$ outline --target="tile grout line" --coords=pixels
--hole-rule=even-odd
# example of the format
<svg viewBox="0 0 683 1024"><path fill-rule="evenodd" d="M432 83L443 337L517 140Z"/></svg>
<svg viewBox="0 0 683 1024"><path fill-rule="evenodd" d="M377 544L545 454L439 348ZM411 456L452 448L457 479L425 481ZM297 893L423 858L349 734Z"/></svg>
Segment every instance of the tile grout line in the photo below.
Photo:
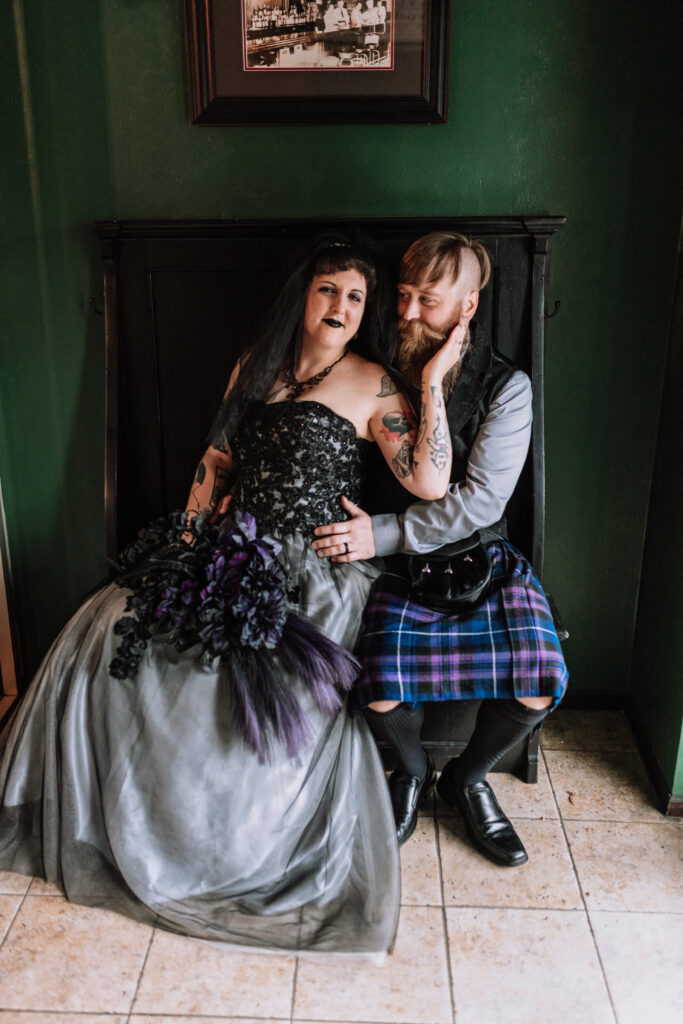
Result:
<svg viewBox="0 0 683 1024"><path fill-rule="evenodd" d="M438 877L441 902L442 921L444 932L447 974L452 1018L452 1023L456 1024L456 1006L450 954L450 944L446 913L443 876L441 857L440 833L438 811L438 797L435 791L433 798L434 802L433 807L433 818L435 833Z"/></svg>
<svg viewBox="0 0 683 1024"><path fill-rule="evenodd" d="M149 956L156 931L155 927L152 927L152 931L141 968L135 990L126 1019L126 1024L130 1024L130 1021L133 1014L141 983L144 972Z"/></svg>
<svg viewBox="0 0 683 1024"><path fill-rule="evenodd" d="M541 748L541 753L548 777L551 790L558 813L561 827L577 884L586 919L610 1003L615 1022L619 1024L616 1007L599 947L586 901L578 870L567 834L565 824L557 797L549 766L545 756L545 751Z"/></svg>
<svg viewBox="0 0 683 1024"><path fill-rule="evenodd" d="M11 919L8 925L5 933L0 944L0 950L2 949L7 939L19 913L25 902L30 888L31 882L30 882L23 894L21 894L21 898ZM15 894L6 894L9 895L17 895Z"/></svg>
<svg viewBox="0 0 683 1024"><path fill-rule="evenodd" d="M573 754L582 754L580 755L592 754L601 756L605 755L624 754L634 755L639 753L638 749L622 748L604 749L589 747L553 747L543 746L543 751L548 753Z"/></svg>
<svg viewBox="0 0 683 1024"><path fill-rule="evenodd" d="M550 910L554 913L573 913L580 912L582 908L551 906L530 906L526 904L496 904L478 903L472 904L462 903L449 903L446 909L463 910L489 910L493 911L514 910L522 910L537 913L546 913ZM654 917L661 916L683 918L683 911L657 910L646 911L638 910L596 910L595 913L616 914L640 914ZM428 908L437 908L436 904L415 904L402 904L402 906L417 908L421 907Z"/></svg>
<svg viewBox="0 0 683 1024"><path fill-rule="evenodd" d="M295 1004L297 983L300 958L296 955L292 981L292 988L289 1019L290 1024L294 1021Z"/></svg>
<svg viewBox="0 0 683 1024"><path fill-rule="evenodd" d="M563 817L558 807L558 817L551 817L547 815L533 816L527 816L510 814L506 816L512 821L558 821L565 820L569 822L610 825L615 824L637 824L650 825L675 829L683 826L683 818L665 817L661 821L643 820L636 818L597 818ZM452 813L443 815L444 819L452 818L459 821L458 816ZM557 806L557 799L554 800Z"/></svg>
<svg viewBox="0 0 683 1024"><path fill-rule="evenodd" d="M0 1004L0 1013L15 1014L27 1018L32 1016L43 1021L48 1014L50 1018L67 1017L69 1021L81 1018L86 1019L110 1017L115 1017L122 1018L126 1017L126 1011L121 1012L113 1010L106 1010L94 1012L87 1010L76 1010L76 1011L65 1009L51 1010L29 1009L18 1009L15 1007L8 1008Z"/></svg>
<svg viewBox="0 0 683 1024"><path fill-rule="evenodd" d="M225 1015L219 1014L205 1014L169 1013L165 1012L161 1014L143 1014L139 1015L148 1018L162 1017L167 1018L176 1018L184 1020L190 1018L194 1021L215 1020L225 1021ZM269 1016L264 1018L241 1014L232 1014L228 1019L232 1021L244 1021L250 1024L265 1022L276 1024L289 1024L288 1018L277 1016ZM55 1014L68 1014L72 1016L94 1016L88 1011L48 1011ZM296 1017L296 1024L320 1024L320 1018ZM356 1022L336 1018L325 1022L325 1024L356 1024ZM115 1011L104 1011L96 1016L116 1016ZM388 1024L387 1020L377 1022L364 1022L364 1024ZM46 1011L11 1011L11 1012L34 1013L42 1013ZM414 1021L407 1021L402 1024L424 1024L424 1022ZM125 1014L118 1014L119 1017Z"/></svg>
<svg viewBox="0 0 683 1024"><path fill-rule="evenodd" d="M211 1020L226 1021L225 1014L197 1013L198 1014L165 1012L158 1013L135 1014L152 1020L158 1017L173 1019L198 1021ZM262 1018L247 1014L232 1014L227 1019L231 1021L244 1021L248 1024L254 1024L254 1022L273 1022L273 1024L290 1024L288 1017L270 1016ZM78 1011L75 1015L94 1016L87 1011ZM104 1011L101 1015L115 1015L114 1011ZM66 1013L70 1011L54 1011L58 1013Z"/></svg>

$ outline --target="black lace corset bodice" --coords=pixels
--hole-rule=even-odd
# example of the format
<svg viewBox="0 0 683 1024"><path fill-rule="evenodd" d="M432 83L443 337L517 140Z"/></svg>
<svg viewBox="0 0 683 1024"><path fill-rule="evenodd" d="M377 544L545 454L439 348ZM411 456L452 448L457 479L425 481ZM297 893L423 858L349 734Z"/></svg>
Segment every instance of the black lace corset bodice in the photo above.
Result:
<svg viewBox="0 0 683 1024"><path fill-rule="evenodd" d="M278 531L282 534L298 531L310 536L317 526L348 518L339 502L342 493L356 503L360 499L361 469L369 442L359 438L352 423L326 406L314 401L287 402L268 405L261 403L254 408L232 439L232 449L239 468L237 479L232 491L235 505L254 516L260 534Z"/></svg>

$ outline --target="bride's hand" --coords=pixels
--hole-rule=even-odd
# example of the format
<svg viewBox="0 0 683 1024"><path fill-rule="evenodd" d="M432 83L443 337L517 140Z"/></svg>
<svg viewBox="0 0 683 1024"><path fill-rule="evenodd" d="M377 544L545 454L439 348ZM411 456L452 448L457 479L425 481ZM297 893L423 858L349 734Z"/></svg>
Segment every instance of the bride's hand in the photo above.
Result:
<svg viewBox="0 0 683 1024"><path fill-rule="evenodd" d="M442 346L424 366L422 375L423 381L440 387L445 376L448 372L457 362L461 355L463 345L467 335L468 321L467 317L462 317L459 323L455 326Z"/></svg>

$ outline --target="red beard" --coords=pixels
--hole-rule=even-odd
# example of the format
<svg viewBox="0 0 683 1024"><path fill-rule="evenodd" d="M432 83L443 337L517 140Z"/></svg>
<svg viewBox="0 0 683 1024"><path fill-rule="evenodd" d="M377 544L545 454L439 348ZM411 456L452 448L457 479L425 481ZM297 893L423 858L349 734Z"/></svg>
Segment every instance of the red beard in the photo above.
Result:
<svg viewBox="0 0 683 1024"><path fill-rule="evenodd" d="M432 328L417 320L410 321L399 319L398 326L400 340L397 356L398 369L410 384L417 390L421 390L422 371L425 365L444 343L454 326L444 331ZM443 390L446 400L451 394L470 344L469 332L458 360L444 377Z"/></svg>

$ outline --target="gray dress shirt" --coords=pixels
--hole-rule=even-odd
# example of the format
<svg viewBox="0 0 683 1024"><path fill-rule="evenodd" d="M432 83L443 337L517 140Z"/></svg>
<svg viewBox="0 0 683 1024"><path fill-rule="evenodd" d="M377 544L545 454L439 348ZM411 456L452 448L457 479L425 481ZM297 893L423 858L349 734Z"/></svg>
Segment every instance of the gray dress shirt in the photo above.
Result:
<svg viewBox="0 0 683 1024"><path fill-rule="evenodd" d="M532 418L532 393L529 378L521 371L516 371L496 396L476 436L469 458L465 479L451 484L445 496L438 500L415 502L402 515L386 514L371 516L377 556L386 556L400 552L407 553L427 552L469 536L475 531L496 523L503 515L523 467L530 442Z"/></svg>

